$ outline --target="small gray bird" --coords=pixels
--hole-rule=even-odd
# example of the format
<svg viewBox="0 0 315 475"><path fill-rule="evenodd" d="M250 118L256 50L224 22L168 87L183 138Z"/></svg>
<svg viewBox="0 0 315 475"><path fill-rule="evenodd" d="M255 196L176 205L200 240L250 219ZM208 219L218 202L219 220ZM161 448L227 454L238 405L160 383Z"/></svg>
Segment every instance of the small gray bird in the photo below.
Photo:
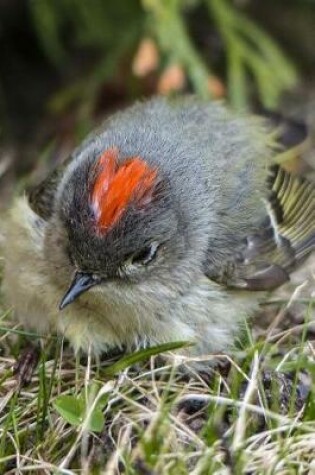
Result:
<svg viewBox="0 0 315 475"><path fill-rule="evenodd" d="M91 350L97 354L115 347L133 348L181 340L195 343L181 352L194 356L229 350L244 319L255 311L265 291L278 287L289 279L289 273L315 248L315 190L313 185L302 178L292 176L272 163L278 152L271 133L261 118L233 113L220 103L204 103L192 98L171 101L158 98L136 105L108 119L100 130L90 136L63 165L58 168L27 197L18 198L13 207L7 227L6 262L4 284L6 295L20 321L42 333L57 330L68 338L75 349Z"/></svg>

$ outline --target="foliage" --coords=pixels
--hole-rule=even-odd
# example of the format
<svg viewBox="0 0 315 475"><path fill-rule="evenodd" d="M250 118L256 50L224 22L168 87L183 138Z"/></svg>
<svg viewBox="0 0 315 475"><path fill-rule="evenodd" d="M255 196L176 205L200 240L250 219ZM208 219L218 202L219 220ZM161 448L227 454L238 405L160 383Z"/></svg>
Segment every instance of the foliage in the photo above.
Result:
<svg viewBox="0 0 315 475"><path fill-rule="evenodd" d="M155 85L152 91L171 93L175 90L190 89L205 98L223 96L226 89L230 101L235 107L246 108L255 90L264 106L275 107L282 92L292 86L296 80L296 71L274 40L243 11L230 0L92 0L88 2L81 0L35 0L29 2L36 30L46 53L59 68L64 68L73 54L87 54L95 58L84 73L79 74L79 78L60 91L51 103L54 110L61 110L79 101L81 117L89 118L104 82L118 80L122 76L128 96L146 91L145 80L148 73L154 73ZM218 34L223 47L226 66L223 75L215 68L211 49L205 53L200 50L191 32L191 19L201 8L207 12L203 19L209 32L214 31ZM151 48L155 61L144 55L138 61L151 62L146 73L137 74L133 64L143 41L149 38L153 42L156 53ZM172 65L177 67L177 72L181 79L174 83L172 73L168 70Z"/></svg>
<svg viewBox="0 0 315 475"><path fill-rule="evenodd" d="M188 372L183 376L172 367L157 362L154 356L159 349L144 350L124 358L94 362L89 356L83 365L73 357L72 351L55 340L45 342L41 360L29 386L20 388L11 370L14 360L13 356L25 335L19 335L20 341L13 340L19 329L6 314L2 313L1 347L6 348L6 356L0 355L0 394L1 398L0 433L0 473L54 473L71 475L77 473L95 474L108 473L138 474L143 473L174 475L191 473L195 475L229 473L303 473L311 467L313 457L314 411L314 380L307 383L307 374L302 368L307 366L309 374L314 375L313 349L310 342L306 342L306 323L300 339L288 346L289 351L284 353L274 340L275 334L267 333L261 341L255 342L250 334L241 353L228 360L231 369L214 370L210 379ZM290 340L292 327L286 333L281 332L281 341Z"/></svg>

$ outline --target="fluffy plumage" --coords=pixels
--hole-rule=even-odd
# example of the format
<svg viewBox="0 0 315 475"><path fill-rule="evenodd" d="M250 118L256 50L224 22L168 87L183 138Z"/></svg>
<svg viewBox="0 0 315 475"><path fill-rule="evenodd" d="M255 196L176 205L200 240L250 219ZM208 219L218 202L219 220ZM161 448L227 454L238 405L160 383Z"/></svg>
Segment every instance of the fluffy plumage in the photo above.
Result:
<svg viewBox="0 0 315 475"><path fill-rule="evenodd" d="M270 172L269 166L276 154L273 140L264 121L252 116L234 114L219 103L204 103L192 98L177 101L158 99L138 104L106 121L102 128L87 139L65 163L32 192L28 199L18 199L13 208L7 228L5 290L20 320L42 331L57 330L69 338L75 348L91 349L97 353L115 346L128 348L177 340L190 340L196 344L185 352L195 355L229 350L243 320L257 308L263 290L273 288L285 281L294 267L315 248L315 199L313 186L278 169ZM74 280L67 294L66 307L60 313L59 304L75 275Z"/></svg>

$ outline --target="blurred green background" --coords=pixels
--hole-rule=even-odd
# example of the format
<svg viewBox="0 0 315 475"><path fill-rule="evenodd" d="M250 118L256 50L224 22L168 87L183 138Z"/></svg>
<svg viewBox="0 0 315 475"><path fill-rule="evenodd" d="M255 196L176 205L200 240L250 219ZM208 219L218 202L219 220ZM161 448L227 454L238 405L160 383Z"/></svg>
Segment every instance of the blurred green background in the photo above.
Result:
<svg viewBox="0 0 315 475"><path fill-rule="evenodd" d="M308 102L308 96L313 90L315 71L315 2L310 0L71 0L0 0L0 131L1 147L0 180L6 175L21 176L37 168L38 161L53 163L65 156L103 116L137 99L156 94L175 94L193 91L206 99L225 98L233 107L241 109L278 108L292 97L297 97L297 102Z"/></svg>

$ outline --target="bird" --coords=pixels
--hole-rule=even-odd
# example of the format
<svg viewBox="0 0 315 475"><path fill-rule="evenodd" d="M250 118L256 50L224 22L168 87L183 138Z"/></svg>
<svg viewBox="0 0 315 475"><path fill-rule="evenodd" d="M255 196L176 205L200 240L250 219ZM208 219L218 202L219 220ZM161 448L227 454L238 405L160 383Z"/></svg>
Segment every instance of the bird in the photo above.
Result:
<svg viewBox="0 0 315 475"><path fill-rule="evenodd" d="M315 186L304 177L291 175L276 163L281 147L265 119L249 113L233 111L222 102L204 101L190 96L170 99L158 97L138 102L122 111L116 112L86 138L69 157L26 195L17 198L11 208L5 227L6 238L5 253L4 292L19 322L41 334L60 333L70 342L75 351L91 352L96 355L118 348L129 351L175 341L191 342L178 353L192 359L211 354L233 352L235 340L248 318L256 312L268 292L287 282L291 274L315 248Z"/></svg>

